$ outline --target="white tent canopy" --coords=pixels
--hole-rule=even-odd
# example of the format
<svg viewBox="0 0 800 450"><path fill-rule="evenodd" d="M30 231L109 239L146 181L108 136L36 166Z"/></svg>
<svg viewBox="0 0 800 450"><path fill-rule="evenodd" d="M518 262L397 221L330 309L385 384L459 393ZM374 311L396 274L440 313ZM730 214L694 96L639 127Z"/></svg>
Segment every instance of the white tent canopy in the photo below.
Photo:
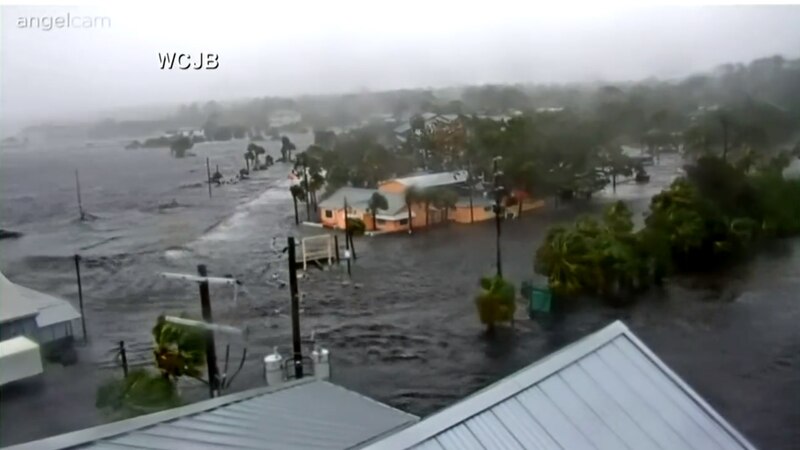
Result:
<svg viewBox="0 0 800 450"><path fill-rule="evenodd" d="M0 271L0 323L4 323L35 315L37 326L43 328L54 324L73 321L81 317L78 311L67 301L11 282Z"/></svg>

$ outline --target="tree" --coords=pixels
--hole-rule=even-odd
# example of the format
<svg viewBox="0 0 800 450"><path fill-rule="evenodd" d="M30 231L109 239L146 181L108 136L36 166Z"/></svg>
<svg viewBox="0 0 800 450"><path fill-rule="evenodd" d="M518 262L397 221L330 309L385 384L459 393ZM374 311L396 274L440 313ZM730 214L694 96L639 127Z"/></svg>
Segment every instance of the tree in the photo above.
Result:
<svg viewBox="0 0 800 450"><path fill-rule="evenodd" d="M178 406L182 403L176 386L171 380L144 368L132 370L126 378L108 380L101 385L97 391L95 404L97 408L108 411L114 419L123 419L151 413Z"/></svg>
<svg viewBox="0 0 800 450"><path fill-rule="evenodd" d="M516 293L514 285L500 277L482 277L480 283L481 289L475 301L480 320L486 327L486 332L489 336L494 333L497 323L508 322L513 323L514 314L516 309L516 303L515 301Z"/></svg>
<svg viewBox="0 0 800 450"><path fill-rule="evenodd" d="M368 210L371 214L373 219L373 229L377 229L377 221L376 216L378 210L386 210L389 208L387 198L378 192L374 192L370 198L368 204Z"/></svg>
<svg viewBox="0 0 800 450"><path fill-rule="evenodd" d="M170 143L170 150L172 155L178 158L182 158L185 157L187 151L193 147L193 143L191 139L185 136L181 136L175 140Z"/></svg>
<svg viewBox="0 0 800 450"><path fill-rule="evenodd" d="M450 189L445 189L437 192L434 201L434 206L444 211L444 220L445 222L449 221L449 213L450 209L455 208L458 200L458 194L454 190Z"/></svg>
<svg viewBox="0 0 800 450"><path fill-rule="evenodd" d="M262 147L253 143L250 143L247 148L247 154L251 154L250 158L253 162L253 170L260 170L259 159L259 155L265 154L266 150Z"/></svg>
<svg viewBox="0 0 800 450"><path fill-rule="evenodd" d="M205 354L206 336L202 330L184 325L167 322L163 315L158 317L156 325L151 329L154 340L154 354L156 366L163 376L174 381L181 377L186 376L193 378L199 378L202 372L202 367L205 363Z"/></svg>
<svg viewBox="0 0 800 450"><path fill-rule="evenodd" d="M413 233L413 227L412 206L416 203L423 199L423 194L420 190L413 186L410 186L405 192L404 196L408 217L408 233L411 234Z"/></svg>
<svg viewBox="0 0 800 450"><path fill-rule="evenodd" d="M290 187L290 191L293 199L294 213L296 225L299 225L299 221L298 210L297 205L298 201L305 202L305 193L303 188L299 185L295 184Z"/></svg>
<svg viewBox="0 0 800 450"><path fill-rule="evenodd" d="M287 162L291 161L291 152L297 149L296 147L287 136L281 136L281 142L282 144L281 149L282 161Z"/></svg>

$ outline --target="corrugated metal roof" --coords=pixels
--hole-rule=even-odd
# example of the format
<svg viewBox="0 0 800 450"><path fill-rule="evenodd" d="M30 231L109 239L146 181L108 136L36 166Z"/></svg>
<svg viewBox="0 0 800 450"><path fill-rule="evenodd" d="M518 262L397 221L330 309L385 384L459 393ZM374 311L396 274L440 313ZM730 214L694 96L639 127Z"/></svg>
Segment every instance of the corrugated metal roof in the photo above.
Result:
<svg viewBox="0 0 800 450"><path fill-rule="evenodd" d="M660 360L620 321L609 326L480 391L461 402L368 447L376 449L594 449L669 450L754 449L752 445L719 415Z"/></svg>
<svg viewBox="0 0 800 450"><path fill-rule="evenodd" d="M416 422L418 418L328 382L305 379L272 388L262 388L218 398L174 409L11 447L8 449L59 449L68 448L111 449L131 448L172 450L225 448L236 449L342 449L357 448L377 438Z"/></svg>

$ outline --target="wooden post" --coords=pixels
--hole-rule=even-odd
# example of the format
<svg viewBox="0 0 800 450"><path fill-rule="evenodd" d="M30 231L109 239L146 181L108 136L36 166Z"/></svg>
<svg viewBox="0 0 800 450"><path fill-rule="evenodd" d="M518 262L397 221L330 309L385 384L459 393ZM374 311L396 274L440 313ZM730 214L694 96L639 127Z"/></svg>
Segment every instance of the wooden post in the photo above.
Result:
<svg viewBox="0 0 800 450"><path fill-rule="evenodd" d="M341 263L340 262L339 244L338 239L338 235L334 235L334 243L335 259L337 264Z"/></svg>
<svg viewBox="0 0 800 450"><path fill-rule="evenodd" d="M81 317L81 321L83 337L84 342L87 342L88 338L86 329L85 320L84 308L83 304L82 285L80 271L80 256L75 253L74 258L78 288L79 301L79 305Z"/></svg>
<svg viewBox="0 0 800 450"><path fill-rule="evenodd" d="M122 339L120 342L119 340L119 350L120 354L124 376L126 379L128 375L128 365L126 351L125 347L124 342Z"/></svg>
<svg viewBox="0 0 800 450"><path fill-rule="evenodd" d="M307 272L307 263L306 252L305 239L301 239L301 247L303 263L303 270Z"/></svg>
<svg viewBox="0 0 800 450"><path fill-rule="evenodd" d="M210 397L213 398L219 396L218 372L216 362L216 352L214 334L213 330L206 330L206 355ZM208 281L201 281L199 285L201 301L201 307L203 320L208 323L213 323L210 301L209 285ZM201 264L197 268L200 277L207 277L207 269L205 265Z"/></svg>
<svg viewBox="0 0 800 450"><path fill-rule="evenodd" d="M77 199L78 200L79 212L80 220L83 221L85 220L85 213L82 207L81 191L80 186L78 169L75 172L76 183Z"/></svg>
<svg viewBox="0 0 800 450"><path fill-rule="evenodd" d="M467 178L469 185L469 195L470 217L470 223L473 224L474 222L474 217L473 194L473 184L472 173L471 160L468 163L468 174Z"/></svg>
<svg viewBox="0 0 800 450"><path fill-rule="evenodd" d="M497 277L502 278L501 244L501 217L500 215L501 211L500 196L501 194L499 188L498 158L496 156L493 162L494 178L495 202L494 206L495 212L496 234L496 261Z"/></svg>
<svg viewBox="0 0 800 450"><path fill-rule="evenodd" d="M209 198L212 198L211 176L210 169L210 161L208 157L206 158L207 174L208 190Z"/></svg>
<svg viewBox="0 0 800 450"><path fill-rule="evenodd" d="M299 379L303 378L302 354L299 315L299 298L296 268L295 245L294 237L288 237L289 280L290 284L291 306L292 333L293 341L293 358L295 373L295 378Z"/></svg>
<svg viewBox="0 0 800 450"><path fill-rule="evenodd" d="M352 257L354 261L357 260L353 238L353 235L351 231L348 238L350 242L350 246Z"/></svg>
<svg viewBox="0 0 800 450"><path fill-rule="evenodd" d="M346 247L345 256L345 260L346 258L348 276L351 276L351 264L350 245L349 232L347 212L348 207L347 204L347 200L345 196L344 201L344 211L345 233L345 249Z"/></svg>

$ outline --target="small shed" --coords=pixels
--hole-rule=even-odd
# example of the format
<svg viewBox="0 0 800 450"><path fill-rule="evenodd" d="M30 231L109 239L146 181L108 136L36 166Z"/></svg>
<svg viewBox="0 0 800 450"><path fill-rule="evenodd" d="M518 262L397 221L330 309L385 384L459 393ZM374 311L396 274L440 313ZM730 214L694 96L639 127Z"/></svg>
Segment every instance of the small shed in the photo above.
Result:
<svg viewBox="0 0 800 450"><path fill-rule="evenodd" d="M29 336L41 344L46 344L71 338L77 322L81 317L80 313L66 300L13 283L0 272L0 337L4 340L17 336Z"/></svg>
<svg viewBox="0 0 800 450"><path fill-rule="evenodd" d="M472 449L569 449L701 450L754 449L753 445L737 431L640 341L622 322L618 321L592 334L453 405L367 448L384 450L403 449L457 450Z"/></svg>
<svg viewBox="0 0 800 450"><path fill-rule="evenodd" d="M0 341L0 385L4 385L8 383L32 377L41 374L43 371L42 359L39 345L31 340L23 336L19 336L6 340Z"/></svg>

